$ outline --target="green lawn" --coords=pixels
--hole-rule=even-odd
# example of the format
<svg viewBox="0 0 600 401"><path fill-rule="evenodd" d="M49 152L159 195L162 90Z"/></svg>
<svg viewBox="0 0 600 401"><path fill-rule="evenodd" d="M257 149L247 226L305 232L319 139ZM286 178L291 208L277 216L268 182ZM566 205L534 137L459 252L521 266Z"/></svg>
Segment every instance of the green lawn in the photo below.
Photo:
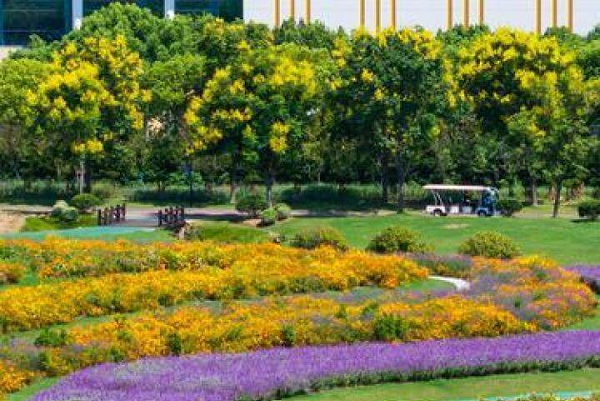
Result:
<svg viewBox="0 0 600 401"><path fill-rule="evenodd" d="M493 218L459 217L435 218L416 213L399 215L355 217L307 218L297 218L281 223L268 229L290 237L304 229L317 226L330 226L342 232L351 246L363 248L379 232L390 225L401 225L420 232L425 240L434 245L436 252L445 254L456 253L460 243L478 231L491 230L500 232L514 239L521 246L524 254L538 254L551 257L564 264L585 263L600 263L600 222L596 223L575 222L567 219L525 218Z"/></svg>
<svg viewBox="0 0 600 401"><path fill-rule="evenodd" d="M80 215L75 222L65 222L53 217L27 217L24 225L21 229L22 232L36 232L52 230L59 230L83 227L97 226L97 216L89 214L91 215Z"/></svg>
<svg viewBox="0 0 600 401"><path fill-rule="evenodd" d="M553 373L537 373L502 375L446 380L435 380L427 382L403 383L394 383L361 387L336 389L309 395L290 398L291 401L426 401L475 400L484 397L506 397L536 393L600 391L600 369L584 369L584 370Z"/></svg>

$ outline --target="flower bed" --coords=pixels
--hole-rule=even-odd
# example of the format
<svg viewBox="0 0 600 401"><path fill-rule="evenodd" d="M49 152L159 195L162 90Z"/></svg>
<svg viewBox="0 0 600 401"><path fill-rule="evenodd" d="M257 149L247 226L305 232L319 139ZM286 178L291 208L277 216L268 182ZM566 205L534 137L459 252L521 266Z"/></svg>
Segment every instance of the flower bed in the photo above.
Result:
<svg viewBox="0 0 600 401"><path fill-rule="evenodd" d="M579 266L575 266L567 267L567 271L568 270L578 275L598 293L600 293L600 266L581 265Z"/></svg>
<svg viewBox="0 0 600 401"><path fill-rule="evenodd" d="M36 358L43 361L41 368L48 375L63 375L86 366L114 360L133 360L145 357L187 354L202 352L237 352L282 346L304 346L382 340L414 341L432 339L485 336L492 337L535 330L534 326L521 322L511 314L495 306L457 297L438 299L416 304L390 303L377 306L369 302L358 305L343 305L331 300L318 300L308 297L297 297L284 302L274 299L256 304L237 303L229 305L221 313L199 307L182 308L172 313L149 313L136 317L74 328L68 331L65 345L40 348L42 357L34 356L29 365L35 364Z"/></svg>
<svg viewBox="0 0 600 401"><path fill-rule="evenodd" d="M337 290L341 291L360 286L369 285L390 288L427 278L427 271L410 261L394 256L379 256L357 251L340 253L330 248L322 248L315 251L304 251L290 250L277 245L259 246L256 250L249 247L221 248L215 245L199 244L186 250L189 256L186 260L194 259L194 248L198 251L197 255L215 254L224 252L230 261L226 266L211 267L203 264L201 269L188 271L151 271L135 274L114 274L96 278L85 278L74 281L46 283L36 286L11 288L0 293L0 330L5 333L45 327L52 324L70 322L80 316L99 316L108 314L148 310L192 300L221 300L245 298L275 294L279 295Z"/></svg>
<svg viewBox="0 0 600 401"><path fill-rule="evenodd" d="M600 332L562 332L489 339L431 341L408 344L373 344L287 349L274 349L241 354L198 355L194 357L145 360L130 364L109 364L81 371L67 378L54 387L35 396L31 401L60 401L65 399L116 401L126 400L131 401L179 401L190 400L233 401L243 399L266 400L330 387L398 381L408 381L539 370L572 369L588 366L600 367Z"/></svg>

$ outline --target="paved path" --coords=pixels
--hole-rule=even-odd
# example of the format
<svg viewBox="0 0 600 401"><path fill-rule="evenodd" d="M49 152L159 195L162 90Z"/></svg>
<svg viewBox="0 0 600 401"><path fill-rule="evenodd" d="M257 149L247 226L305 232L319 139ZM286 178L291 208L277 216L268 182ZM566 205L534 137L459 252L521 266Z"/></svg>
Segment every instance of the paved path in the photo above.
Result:
<svg viewBox="0 0 600 401"><path fill-rule="evenodd" d="M467 291L469 290L471 286L469 282L465 280L456 278L437 276L430 276L429 278L434 280L446 282L454 285L458 291Z"/></svg>

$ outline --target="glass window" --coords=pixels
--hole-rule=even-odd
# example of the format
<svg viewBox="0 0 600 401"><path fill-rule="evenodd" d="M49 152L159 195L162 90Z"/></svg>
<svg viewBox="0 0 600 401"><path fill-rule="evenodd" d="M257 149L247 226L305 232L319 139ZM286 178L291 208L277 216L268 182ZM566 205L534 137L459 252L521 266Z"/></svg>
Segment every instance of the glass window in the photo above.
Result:
<svg viewBox="0 0 600 401"><path fill-rule="evenodd" d="M227 21L231 21L243 18L243 0L175 0L175 12L178 14L196 14L209 13L221 17Z"/></svg>
<svg viewBox="0 0 600 401"><path fill-rule="evenodd" d="M164 0L84 0L84 9L83 7L84 17L103 7L114 1L120 1L121 3L125 3L136 4L141 7L149 8L154 14L162 17L164 14Z"/></svg>
<svg viewBox="0 0 600 401"><path fill-rule="evenodd" d="M23 45L27 44L31 35L35 34L46 40L55 40L59 38L70 29L71 21L71 0L2 0L0 8L0 16L1 26L0 43L7 45Z"/></svg>

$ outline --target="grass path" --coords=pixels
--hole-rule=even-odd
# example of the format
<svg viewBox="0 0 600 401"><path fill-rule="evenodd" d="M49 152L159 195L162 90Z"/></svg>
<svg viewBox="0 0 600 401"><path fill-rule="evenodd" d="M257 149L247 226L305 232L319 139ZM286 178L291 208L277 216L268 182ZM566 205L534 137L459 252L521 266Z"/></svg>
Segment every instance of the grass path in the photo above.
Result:
<svg viewBox="0 0 600 401"><path fill-rule="evenodd" d="M445 380L435 380L427 382L403 383L394 383L370 386L336 389L304 396L292 397L290 401L426 401L476 400L482 397L508 397L532 393L578 392L587 391L600 391L600 369L583 369L585 370L558 372L554 373L537 373L502 375Z"/></svg>

